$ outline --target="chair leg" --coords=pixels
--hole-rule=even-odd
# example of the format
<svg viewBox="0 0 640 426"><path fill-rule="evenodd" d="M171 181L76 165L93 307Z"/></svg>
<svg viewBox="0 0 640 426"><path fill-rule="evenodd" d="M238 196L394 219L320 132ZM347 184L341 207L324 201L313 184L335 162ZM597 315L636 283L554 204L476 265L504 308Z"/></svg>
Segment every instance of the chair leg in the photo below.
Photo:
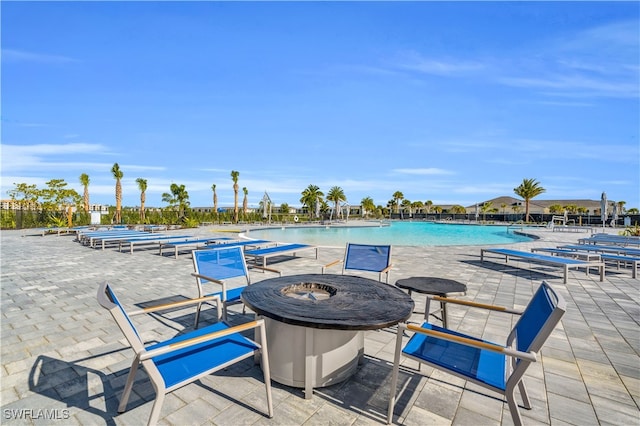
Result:
<svg viewBox="0 0 640 426"><path fill-rule="evenodd" d="M523 403L524 408L529 409L533 408L532 407L526 388L526 386L523 380L521 380L518 384L519 389Z"/></svg>
<svg viewBox="0 0 640 426"><path fill-rule="evenodd" d="M161 411L161 410L165 396L164 392L160 392L156 388L156 398L152 407L151 413L148 421L148 425L151 426L157 424Z"/></svg>
<svg viewBox="0 0 640 426"><path fill-rule="evenodd" d="M194 325L194 329L197 329L198 327L199 320L201 308L202 303L198 303L196 308L195 321Z"/></svg>
<svg viewBox="0 0 640 426"><path fill-rule="evenodd" d="M399 367L402 345L402 338L404 330L399 325L397 334L393 368L392 373L391 385L387 419L387 424L391 424L393 420L394 409L397 389L397 384L399 371Z"/></svg>
<svg viewBox="0 0 640 426"><path fill-rule="evenodd" d="M511 415L515 426L522 426L523 424L522 418L519 411L518 406L515 400L515 388L511 388L506 390L505 394Z"/></svg>
<svg viewBox="0 0 640 426"><path fill-rule="evenodd" d="M137 356L136 356L131 366L123 392L120 403L118 408L118 412L122 413L126 410L126 406L130 395L135 378L136 373L139 365L139 360Z"/></svg>
<svg viewBox="0 0 640 426"><path fill-rule="evenodd" d="M266 333L265 327L264 325L260 327L260 339L262 347L260 350L262 355L262 367L265 384L267 398L268 412L269 418L273 418L273 405L272 398L271 385L270 368L268 355Z"/></svg>

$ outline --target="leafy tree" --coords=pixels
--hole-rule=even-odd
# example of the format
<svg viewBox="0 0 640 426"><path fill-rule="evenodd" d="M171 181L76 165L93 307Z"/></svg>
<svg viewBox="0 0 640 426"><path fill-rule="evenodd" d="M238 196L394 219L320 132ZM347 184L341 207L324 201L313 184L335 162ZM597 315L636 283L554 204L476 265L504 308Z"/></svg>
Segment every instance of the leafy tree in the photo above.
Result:
<svg viewBox="0 0 640 426"><path fill-rule="evenodd" d="M40 195L40 192L35 184L29 185L25 183L20 183L18 184L14 183L15 188L8 191L7 192L11 199L13 201L20 206L21 210L26 207L33 208L37 202Z"/></svg>
<svg viewBox="0 0 640 426"><path fill-rule="evenodd" d="M525 202L525 222L529 222L530 200L543 193L547 190L540 186L540 183L533 179L526 179L526 177L518 187L514 188L514 193L519 196L523 198Z"/></svg>
<svg viewBox="0 0 640 426"><path fill-rule="evenodd" d="M618 209L619 214L623 214L625 211L624 207L626 203L626 201L617 201Z"/></svg>
<svg viewBox="0 0 640 426"><path fill-rule="evenodd" d="M83 204L85 213L89 213L89 203L90 205L89 192L88 188L89 186L90 180L89 176L85 173L82 173L79 178L81 185L83 185Z"/></svg>
<svg viewBox="0 0 640 426"><path fill-rule="evenodd" d="M322 206L324 194L317 185L310 184L302 193L302 197L300 198L300 202L303 207L307 207L309 214L309 218L311 219L315 217L315 208L318 203Z"/></svg>
<svg viewBox="0 0 640 426"><path fill-rule="evenodd" d="M402 192L400 191L395 191L393 195L393 203L395 207L395 212L398 213L399 213L400 201L404 199L404 196Z"/></svg>
<svg viewBox="0 0 640 426"><path fill-rule="evenodd" d="M121 180L123 177L123 173L118 164L119 163L115 163L112 167L111 172L113 176L116 181L115 192L116 203L115 222L120 224L121 220L122 196L122 191Z"/></svg>
<svg viewBox="0 0 640 426"><path fill-rule="evenodd" d="M634 208L627 209L626 212L629 214L634 214L632 215L638 214L640 210L639 209L634 207Z"/></svg>
<svg viewBox="0 0 640 426"><path fill-rule="evenodd" d="M342 216L340 206L340 201L346 201L347 199L344 193L343 189L337 186L333 186L328 192L326 197L327 201L334 202L334 210L336 215L336 219Z"/></svg>
<svg viewBox="0 0 640 426"><path fill-rule="evenodd" d="M424 207L424 203L421 201L416 201L411 203L411 207L413 211L417 213L421 211L423 208Z"/></svg>
<svg viewBox="0 0 640 426"><path fill-rule="evenodd" d="M376 209L374 201L371 197L367 196L361 200L361 204L363 211L365 217L367 217Z"/></svg>
<svg viewBox="0 0 640 426"><path fill-rule="evenodd" d="M67 226L72 227L72 211L73 207L82 205L82 197L73 189L67 189L67 183L62 179L52 179L46 183L47 187L41 191L43 202L43 209L53 211L50 220L58 227L60 223L64 223L64 216L65 210L67 215Z"/></svg>
<svg viewBox="0 0 640 426"><path fill-rule="evenodd" d="M401 203L402 208L401 212L404 211L408 211L408 212L410 216L412 212L411 207L411 201L407 199L403 199Z"/></svg>
<svg viewBox="0 0 640 426"><path fill-rule="evenodd" d="M141 194L140 195L140 221L141 223L145 223L146 216L145 211L146 194L147 186L147 180L142 178L137 178L136 181Z"/></svg>
<svg viewBox="0 0 640 426"><path fill-rule="evenodd" d="M189 205L189 195L186 190L185 185L179 185L172 183L170 187L170 193L162 193L162 201L168 203L170 207L177 207L178 211L178 220L182 222L186 219L185 212Z"/></svg>
<svg viewBox="0 0 640 426"><path fill-rule="evenodd" d="M239 173L238 171L231 171L231 175L234 185L233 183L234 197L234 207L233 222L236 223L238 222L238 195L239 187L238 183Z"/></svg>
<svg viewBox="0 0 640 426"><path fill-rule="evenodd" d="M505 214L505 212L507 205L506 203L501 203L500 207L502 211L503 217Z"/></svg>

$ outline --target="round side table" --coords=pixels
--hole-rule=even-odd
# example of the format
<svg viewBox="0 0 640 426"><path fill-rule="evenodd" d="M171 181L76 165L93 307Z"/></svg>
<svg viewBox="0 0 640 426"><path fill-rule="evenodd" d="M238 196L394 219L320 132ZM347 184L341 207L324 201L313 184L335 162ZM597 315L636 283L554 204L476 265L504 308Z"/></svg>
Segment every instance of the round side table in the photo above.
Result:
<svg viewBox="0 0 640 426"><path fill-rule="evenodd" d="M398 280L395 285L399 288L408 290L408 294L411 295L413 291L423 294L439 296L446 298L453 295L462 295L466 294L467 289L466 285L454 280L436 277L412 277ZM440 303L440 309L430 313L430 305L431 299L427 297L425 305L424 319L428 321L428 316L431 315L440 320L445 328L447 328L447 312L446 303ZM441 312L441 319L436 316L437 312Z"/></svg>

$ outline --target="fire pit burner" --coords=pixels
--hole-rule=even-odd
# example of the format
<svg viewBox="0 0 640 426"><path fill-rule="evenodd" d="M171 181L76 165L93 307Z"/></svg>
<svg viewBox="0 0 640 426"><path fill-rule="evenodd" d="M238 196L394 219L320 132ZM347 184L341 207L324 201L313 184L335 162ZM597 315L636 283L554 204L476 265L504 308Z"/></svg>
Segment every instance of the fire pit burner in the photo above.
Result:
<svg viewBox="0 0 640 426"><path fill-rule="evenodd" d="M326 284L307 282L304 282L295 284L282 288L281 293L288 297L304 300L308 300L317 301L326 300L335 295L337 292L336 288Z"/></svg>

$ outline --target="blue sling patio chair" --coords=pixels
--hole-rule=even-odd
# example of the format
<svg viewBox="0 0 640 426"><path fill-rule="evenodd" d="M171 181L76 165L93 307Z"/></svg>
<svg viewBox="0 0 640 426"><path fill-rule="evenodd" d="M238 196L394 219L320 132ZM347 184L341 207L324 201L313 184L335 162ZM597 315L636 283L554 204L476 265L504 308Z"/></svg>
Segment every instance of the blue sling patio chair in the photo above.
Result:
<svg viewBox="0 0 640 426"><path fill-rule="evenodd" d="M273 417L270 375L264 320L260 319L232 327L222 321L201 329L190 331L165 341L146 346L129 316L155 312L166 309L177 308L204 301L203 299L194 299L145 308L127 313L115 295L110 285L105 282L99 286L97 297L99 304L110 312L135 354L118 408L119 413L124 412L133 386L138 366L142 364L156 392L156 397L148 421L149 425L157 424L165 395L170 392L247 358L257 356L260 352L267 398L268 416ZM260 338L260 344L244 337L241 333L253 329ZM218 298L215 295L204 299L206 300Z"/></svg>
<svg viewBox="0 0 640 426"><path fill-rule="evenodd" d="M344 275L346 270L374 272L379 274L378 279L380 282L384 273L386 277L385 283L389 283L389 274L392 267L391 260L391 245L374 245L347 243L345 253L344 259L336 260L322 267L323 275L327 269L335 265L342 263L342 274Z"/></svg>
<svg viewBox="0 0 640 426"><path fill-rule="evenodd" d="M192 251L195 272L192 274L196 279L199 297L210 296L214 295L219 296L219 301L216 305L218 312L218 319L220 319L220 305L222 305L222 318L227 321L227 307L233 304L242 303L240 296L245 286L250 285L251 281L244 255L243 248L239 246L216 248L212 248ZM256 269L281 274L278 270L252 265L252 269ZM202 304L197 304L195 327L198 327L199 320Z"/></svg>
<svg viewBox="0 0 640 426"><path fill-rule="evenodd" d="M398 327L387 422L392 423L396 398L399 367L401 355L446 372L503 395L506 399L515 425L522 425L522 420L515 398L515 389L519 389L526 410L532 407L522 378L531 363L537 361L539 351L566 311L566 302L546 282L542 282L523 312L502 307L433 296L432 298L445 303L453 303L519 315L519 319L507 337L505 346L493 343L425 322L421 326L409 324L402 324ZM402 348L403 336L406 330L415 332L406 345Z"/></svg>

